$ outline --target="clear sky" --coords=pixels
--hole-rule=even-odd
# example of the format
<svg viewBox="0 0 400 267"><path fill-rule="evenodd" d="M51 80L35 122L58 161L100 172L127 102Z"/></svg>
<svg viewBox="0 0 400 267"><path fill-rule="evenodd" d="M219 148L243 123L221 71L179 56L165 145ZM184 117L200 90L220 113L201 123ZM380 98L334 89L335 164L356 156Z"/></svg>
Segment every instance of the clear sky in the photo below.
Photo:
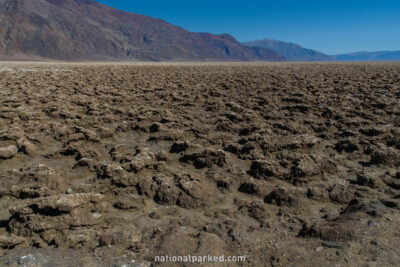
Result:
<svg viewBox="0 0 400 267"><path fill-rule="evenodd" d="M97 0L102 3L123 10L143 14L162 19L191 31L197 32L228 33L234 36L238 41L246 41L269 38L297 43L307 48L312 48L328 54L334 54L361 51L394 50L400 50L400 0L299 0L263 0L204 0L200 1L186 0Z"/></svg>

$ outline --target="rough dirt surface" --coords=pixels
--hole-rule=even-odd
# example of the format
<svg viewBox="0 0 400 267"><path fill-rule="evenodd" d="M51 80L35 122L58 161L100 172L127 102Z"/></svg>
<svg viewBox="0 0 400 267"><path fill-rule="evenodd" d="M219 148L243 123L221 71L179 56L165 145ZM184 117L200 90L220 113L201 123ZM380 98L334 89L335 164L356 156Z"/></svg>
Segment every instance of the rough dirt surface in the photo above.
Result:
<svg viewBox="0 0 400 267"><path fill-rule="evenodd" d="M154 266L154 255L247 255L245 263L219 263L212 266L394 266L400 262L400 63L314 64L280 63L272 64L112 64L54 64L2 63L0 71L0 266ZM167 263L163 266L192 266L189 264Z"/></svg>

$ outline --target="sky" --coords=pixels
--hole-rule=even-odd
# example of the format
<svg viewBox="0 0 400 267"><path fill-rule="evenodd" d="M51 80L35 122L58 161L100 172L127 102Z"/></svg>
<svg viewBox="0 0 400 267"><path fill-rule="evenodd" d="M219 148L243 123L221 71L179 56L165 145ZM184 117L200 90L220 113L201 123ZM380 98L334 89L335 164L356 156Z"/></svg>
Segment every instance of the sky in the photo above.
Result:
<svg viewBox="0 0 400 267"><path fill-rule="evenodd" d="M208 32L217 34L228 33L232 35L240 42L268 38L300 44L304 47L315 49L330 55L360 51L400 50L400 0L386 0L335 0L302 0L276 0L272 1L268 0L205 0L199 1L187 0L96 0L99 2L126 11L138 13L162 19L170 23L194 32Z"/></svg>

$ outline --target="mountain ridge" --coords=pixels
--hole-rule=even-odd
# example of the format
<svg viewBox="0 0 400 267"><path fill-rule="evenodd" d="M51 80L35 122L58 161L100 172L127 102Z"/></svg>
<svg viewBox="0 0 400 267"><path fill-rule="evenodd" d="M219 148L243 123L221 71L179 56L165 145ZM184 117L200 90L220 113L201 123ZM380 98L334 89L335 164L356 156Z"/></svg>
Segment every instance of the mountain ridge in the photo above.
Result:
<svg viewBox="0 0 400 267"><path fill-rule="evenodd" d="M297 44L290 42L285 42L272 39L268 38L263 38L265 39L257 40L253 41L243 42L244 45L252 47L256 46L266 48L274 51L283 55L287 60L292 61L332 61L333 58L316 50L310 49L305 48Z"/></svg>
<svg viewBox="0 0 400 267"><path fill-rule="evenodd" d="M121 11L92 0L0 0L0 58L37 58L74 61L87 60L172 61L187 61L191 60L206 61L285 61L283 56L271 50L257 47L247 47L242 45L233 37L227 34L216 35L207 33L193 33L162 20L139 14Z"/></svg>

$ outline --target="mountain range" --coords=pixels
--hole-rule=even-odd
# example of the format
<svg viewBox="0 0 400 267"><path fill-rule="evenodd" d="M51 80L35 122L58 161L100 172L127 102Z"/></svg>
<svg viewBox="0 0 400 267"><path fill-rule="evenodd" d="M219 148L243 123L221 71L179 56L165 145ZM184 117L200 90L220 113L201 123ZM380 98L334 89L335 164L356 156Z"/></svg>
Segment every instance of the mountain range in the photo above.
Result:
<svg viewBox="0 0 400 267"><path fill-rule="evenodd" d="M227 34L217 35L206 33L193 33L168 23L162 20L138 14L120 11L91 0L0 0L0 59L25 59L86 60L117 60L166 61L170 60L185 61L189 60L212 61L281 61L286 60L280 54L268 49L257 47L246 47Z"/></svg>
<svg viewBox="0 0 400 267"><path fill-rule="evenodd" d="M289 61L331 61L334 59L327 55L322 53L315 50L303 48L303 47L297 44L284 42L266 38L261 40L245 42L243 44L250 47L260 47L269 49L281 54Z"/></svg>
<svg viewBox="0 0 400 267"><path fill-rule="evenodd" d="M400 51L387 51L365 52L358 52L346 54L331 55L327 55L318 51L311 49L307 49L297 44L280 41L266 38L267 39L245 42L242 44L252 47L260 47L269 49L281 54L289 61L385 61L400 60Z"/></svg>
<svg viewBox="0 0 400 267"><path fill-rule="evenodd" d="M57 60L80 61L228 61L355 61L400 60L400 51L362 52L330 56L315 50L304 48L297 44L268 39L240 43L235 38L228 34L195 33L191 32L162 20L139 14L121 11L92 0L0 0L0 60Z"/></svg>
<svg viewBox="0 0 400 267"><path fill-rule="evenodd" d="M353 53L336 55L332 56L335 60L340 61L389 61L400 60L400 50L398 51L387 51L365 52L357 52Z"/></svg>

